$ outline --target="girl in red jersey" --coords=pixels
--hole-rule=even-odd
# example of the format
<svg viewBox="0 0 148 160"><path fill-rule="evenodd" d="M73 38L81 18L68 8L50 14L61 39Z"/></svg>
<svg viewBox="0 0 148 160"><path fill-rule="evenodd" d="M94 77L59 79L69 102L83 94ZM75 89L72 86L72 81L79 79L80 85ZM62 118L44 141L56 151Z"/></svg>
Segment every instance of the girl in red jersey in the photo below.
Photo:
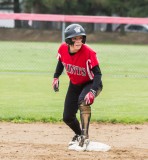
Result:
<svg viewBox="0 0 148 160"><path fill-rule="evenodd" d="M70 24L65 30L65 42L61 44L58 50L58 61L54 75L53 83L52 83L54 91L59 91L59 78L65 67L65 69L70 80L68 90L66 96L64 105L63 120L70 128L74 131L75 135L72 140L69 144L69 149L71 149L74 144L78 144L78 150L86 150L89 143L89 136L88 132L89 128L89 124L91 116L91 109L90 105L93 104L95 98L102 90L102 82L101 78L102 76L97 57L95 52L90 47L85 44L86 38L86 34L84 29L81 25L77 24ZM80 111L81 127L76 115L78 108Z"/></svg>

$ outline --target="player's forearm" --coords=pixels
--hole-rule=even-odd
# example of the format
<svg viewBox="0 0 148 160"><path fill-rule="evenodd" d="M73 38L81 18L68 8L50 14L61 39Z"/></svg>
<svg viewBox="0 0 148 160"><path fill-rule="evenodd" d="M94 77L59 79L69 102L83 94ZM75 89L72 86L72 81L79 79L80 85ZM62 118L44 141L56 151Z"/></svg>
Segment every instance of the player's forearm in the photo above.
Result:
<svg viewBox="0 0 148 160"><path fill-rule="evenodd" d="M99 66L95 66L92 70L93 74L94 74L94 78L92 88L95 92L96 91L99 89L100 85L102 82L101 80L102 74Z"/></svg>
<svg viewBox="0 0 148 160"><path fill-rule="evenodd" d="M62 73L64 69L64 67L61 61L58 61L54 75L54 78L58 78Z"/></svg>

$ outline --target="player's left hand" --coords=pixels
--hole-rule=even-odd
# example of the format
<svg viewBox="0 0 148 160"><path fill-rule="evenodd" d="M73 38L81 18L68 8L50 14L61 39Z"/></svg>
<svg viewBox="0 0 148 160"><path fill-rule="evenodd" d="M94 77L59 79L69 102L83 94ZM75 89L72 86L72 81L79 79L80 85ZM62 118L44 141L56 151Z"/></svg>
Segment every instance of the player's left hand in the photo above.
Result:
<svg viewBox="0 0 148 160"><path fill-rule="evenodd" d="M90 90L87 94L84 99L85 100L85 104L88 105L89 105L93 104L95 97L95 95L96 91L92 90L94 91Z"/></svg>

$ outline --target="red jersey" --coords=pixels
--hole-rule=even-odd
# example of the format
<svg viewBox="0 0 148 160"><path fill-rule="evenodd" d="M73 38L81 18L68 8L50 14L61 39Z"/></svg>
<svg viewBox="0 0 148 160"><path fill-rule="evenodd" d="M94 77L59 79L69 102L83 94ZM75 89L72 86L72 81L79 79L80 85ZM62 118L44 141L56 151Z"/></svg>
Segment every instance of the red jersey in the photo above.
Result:
<svg viewBox="0 0 148 160"><path fill-rule="evenodd" d="M87 82L93 79L94 76L91 70L93 67L99 65L99 62L97 58L96 54L90 47L85 44L82 44L82 46L80 50L76 53L73 55L69 54L68 47L69 46L65 43L64 43L59 47L58 54L58 60L62 62L63 66L64 66L67 73L71 82L74 84L82 84Z"/></svg>

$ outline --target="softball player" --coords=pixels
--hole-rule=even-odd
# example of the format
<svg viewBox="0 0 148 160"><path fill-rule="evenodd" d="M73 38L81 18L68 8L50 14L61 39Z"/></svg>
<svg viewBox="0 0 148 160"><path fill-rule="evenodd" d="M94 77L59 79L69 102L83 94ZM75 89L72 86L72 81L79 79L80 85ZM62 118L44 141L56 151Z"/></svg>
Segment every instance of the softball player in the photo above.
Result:
<svg viewBox="0 0 148 160"><path fill-rule="evenodd" d="M61 44L58 50L58 62L55 71L52 85L55 92L59 91L59 78L65 68L70 81L64 104L63 121L74 131L75 135L69 145L70 146L76 143L78 144L80 150L86 150L86 148L89 143L89 136L88 132L89 128L89 124L91 116L91 109L90 105L93 104L95 98L102 90L102 83L101 76L102 76L97 57L95 52L90 47L85 44L86 40L86 34L84 29L81 25L77 24L70 24L65 30L65 42ZM81 127L76 115L78 108L80 111Z"/></svg>

